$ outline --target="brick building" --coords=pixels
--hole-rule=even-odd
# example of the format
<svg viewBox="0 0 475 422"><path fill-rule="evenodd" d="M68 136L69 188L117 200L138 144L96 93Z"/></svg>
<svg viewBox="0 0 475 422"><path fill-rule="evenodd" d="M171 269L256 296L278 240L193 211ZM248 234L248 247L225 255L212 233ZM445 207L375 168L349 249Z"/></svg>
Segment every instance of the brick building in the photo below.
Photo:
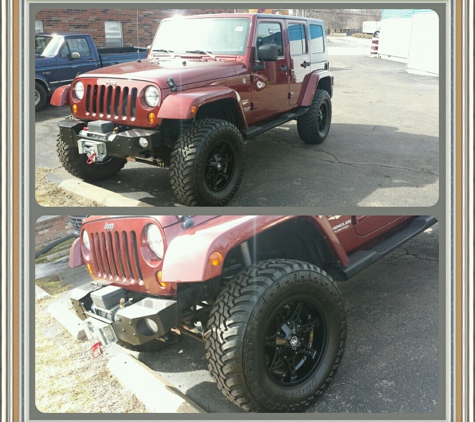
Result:
<svg viewBox="0 0 475 422"><path fill-rule="evenodd" d="M98 47L128 46L132 45L144 47L152 43L153 37L160 21L165 18L177 15L227 13L232 13L235 9L160 9L138 10L96 9L83 10L73 9L46 9L39 12L35 19L35 28L36 32L52 33L57 32L74 32L90 34Z"/></svg>
<svg viewBox="0 0 475 422"><path fill-rule="evenodd" d="M46 216L39 218L35 225L35 250L37 251L50 244L69 235L73 234L73 228L67 215L58 215L56 216Z"/></svg>

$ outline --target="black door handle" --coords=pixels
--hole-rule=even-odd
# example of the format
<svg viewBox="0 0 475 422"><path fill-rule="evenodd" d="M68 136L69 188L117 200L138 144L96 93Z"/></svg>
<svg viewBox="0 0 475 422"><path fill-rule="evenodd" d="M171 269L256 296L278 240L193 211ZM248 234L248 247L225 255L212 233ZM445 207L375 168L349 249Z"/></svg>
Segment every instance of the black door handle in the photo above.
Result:
<svg viewBox="0 0 475 422"><path fill-rule="evenodd" d="M288 66L281 66L279 69L279 71L287 71L291 68Z"/></svg>
<svg viewBox="0 0 475 422"><path fill-rule="evenodd" d="M300 66L304 68L305 68L311 65L311 63L304 61Z"/></svg>

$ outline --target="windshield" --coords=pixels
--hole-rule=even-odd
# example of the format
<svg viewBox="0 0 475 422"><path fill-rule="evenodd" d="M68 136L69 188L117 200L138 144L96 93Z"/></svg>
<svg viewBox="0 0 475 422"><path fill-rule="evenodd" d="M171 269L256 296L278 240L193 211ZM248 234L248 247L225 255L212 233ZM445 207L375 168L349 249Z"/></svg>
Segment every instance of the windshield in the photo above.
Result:
<svg viewBox="0 0 475 422"><path fill-rule="evenodd" d="M250 18L208 18L186 19L181 18L164 21L159 28L152 47L152 53L178 54L188 52L193 52L205 54L244 55L249 34Z"/></svg>
<svg viewBox="0 0 475 422"><path fill-rule="evenodd" d="M46 57L52 57L56 56L59 49L63 43L64 39L62 36L49 36L39 35L35 37L35 55L40 55Z"/></svg>

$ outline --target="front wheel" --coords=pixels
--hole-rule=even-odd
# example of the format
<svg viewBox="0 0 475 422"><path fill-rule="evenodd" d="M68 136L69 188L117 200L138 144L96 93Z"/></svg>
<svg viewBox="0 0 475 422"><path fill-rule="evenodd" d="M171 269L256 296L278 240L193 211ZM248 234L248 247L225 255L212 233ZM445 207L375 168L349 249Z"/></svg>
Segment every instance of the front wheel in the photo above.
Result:
<svg viewBox="0 0 475 422"><path fill-rule="evenodd" d="M329 132L331 124L332 110L331 98L327 91L318 89L315 94L308 112L297 118L297 127L299 136L301 140L308 144L320 144L325 140Z"/></svg>
<svg viewBox="0 0 475 422"><path fill-rule="evenodd" d="M35 83L35 111L38 111L44 108L46 104L48 96L46 90L40 83L36 82Z"/></svg>
<svg viewBox="0 0 475 422"><path fill-rule="evenodd" d="M237 128L227 121L216 119L203 119L196 122L187 128L177 141L171 154L170 179L173 190L178 199L185 204L190 206L203 205L220 206L226 204L236 192L241 182L244 169L244 142L241 134Z"/></svg>
<svg viewBox="0 0 475 422"><path fill-rule="evenodd" d="M61 136L58 135L57 142L57 150L58 156L64 168L72 175L86 181L97 181L106 179L115 175L123 168L126 163L126 160L121 158L111 157L106 158L103 162L98 162L90 164L87 163L87 154L79 154L78 149L79 148L68 145L62 141Z"/></svg>
<svg viewBox="0 0 475 422"><path fill-rule="evenodd" d="M343 302L337 287L329 275L313 265L301 261L285 260L267 260L251 266L223 289L213 307L208 325L210 335L206 344L206 353L210 370L220 389L230 400L247 411L260 412L302 412L319 398L332 380L340 364L346 340L346 317Z"/></svg>

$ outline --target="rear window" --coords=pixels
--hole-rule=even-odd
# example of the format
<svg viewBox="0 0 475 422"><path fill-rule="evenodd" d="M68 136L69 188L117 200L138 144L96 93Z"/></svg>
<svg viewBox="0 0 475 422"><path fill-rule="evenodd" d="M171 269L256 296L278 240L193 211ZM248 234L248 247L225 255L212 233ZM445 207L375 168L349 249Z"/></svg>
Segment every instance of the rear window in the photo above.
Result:
<svg viewBox="0 0 475 422"><path fill-rule="evenodd" d="M317 60L318 56L317 55L325 52L323 37L323 29L321 25L312 24L309 26L310 38L310 55L311 61Z"/></svg>

